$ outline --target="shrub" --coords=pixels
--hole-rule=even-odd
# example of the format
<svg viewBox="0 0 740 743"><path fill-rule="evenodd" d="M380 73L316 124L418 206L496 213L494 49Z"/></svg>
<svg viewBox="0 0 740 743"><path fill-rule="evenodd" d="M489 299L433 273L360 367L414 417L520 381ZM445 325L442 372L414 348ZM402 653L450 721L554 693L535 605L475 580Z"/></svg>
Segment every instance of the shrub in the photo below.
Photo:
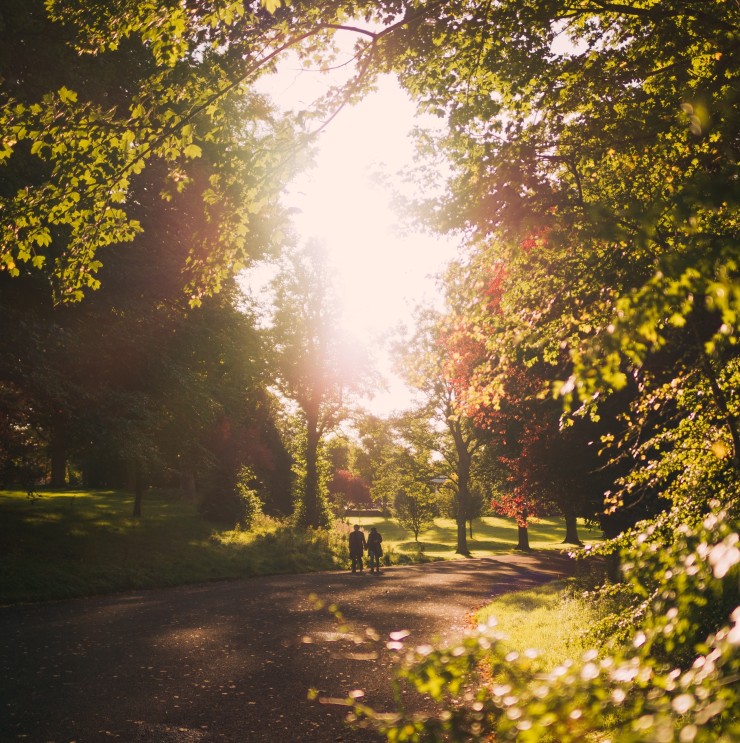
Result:
<svg viewBox="0 0 740 743"><path fill-rule="evenodd" d="M263 504L256 488L258 482L250 467L242 466L238 471L234 488L238 498L241 512L239 522L242 527L247 529L251 528L256 517L260 516L263 511Z"/></svg>

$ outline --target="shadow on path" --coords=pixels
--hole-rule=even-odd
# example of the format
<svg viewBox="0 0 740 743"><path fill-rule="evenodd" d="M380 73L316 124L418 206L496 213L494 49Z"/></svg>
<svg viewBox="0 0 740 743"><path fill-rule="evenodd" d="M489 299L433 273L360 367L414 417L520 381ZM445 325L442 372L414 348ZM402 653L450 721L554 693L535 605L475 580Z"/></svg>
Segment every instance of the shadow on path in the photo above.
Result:
<svg viewBox="0 0 740 743"><path fill-rule="evenodd" d="M316 688L325 697L345 697L351 689L365 689L367 702L377 708L390 708L389 680L396 657L391 653L348 652L336 639L334 621L326 611L318 612L309 597L312 593L339 606L347 620L361 630L370 625L386 640L389 632L402 629L412 631L408 641L417 644L435 639L450 641L464 630L468 613L496 595L544 583L571 572L568 558L549 552L389 568L380 574L325 573L259 578L79 600L0 608L0 699L0 741L89 741L248 741L373 741L379 738L366 731L351 730L343 724L344 708L308 700L308 688Z"/></svg>

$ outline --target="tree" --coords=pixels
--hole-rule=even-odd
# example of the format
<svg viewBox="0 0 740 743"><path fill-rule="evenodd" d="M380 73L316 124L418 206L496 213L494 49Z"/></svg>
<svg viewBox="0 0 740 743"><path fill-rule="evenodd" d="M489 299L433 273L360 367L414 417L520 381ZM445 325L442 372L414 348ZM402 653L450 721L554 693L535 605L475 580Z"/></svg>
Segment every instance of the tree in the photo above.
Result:
<svg viewBox="0 0 740 743"><path fill-rule="evenodd" d="M412 531L415 541L419 544L419 534L434 523L434 518L437 513L437 503L431 487L417 484L411 490L399 490L394 498L393 505L395 518L403 528Z"/></svg>
<svg viewBox="0 0 740 743"><path fill-rule="evenodd" d="M347 3L343 0L295 5L274 0L251 3L189 0L185 7L163 0L141 4L129 0L104 6L92 0L11 2L9 10L3 16L3 83L0 89L0 159L18 179L0 198L7 220L0 235L3 269L16 276L20 266L47 272L55 285L57 300L79 300L87 290L97 288L102 248L132 241L143 227L131 213L131 188L140 175L158 164L165 168L168 181L163 198L187 191L197 196L206 215L204 228L195 233L188 261L190 301L196 303L219 288L223 278L251 261L255 218L275 213L281 178L296 165L311 138L304 133L305 120L322 121L314 135L346 104L358 98L381 72L380 45L396 31L420 21L429 8L414 9L399 16L395 3ZM252 86L259 77L274 70L276 61L289 49L315 64L328 66L335 56L334 35L349 34L356 36L355 76L309 111L294 116L278 116ZM48 75L34 68L30 61L50 63ZM346 19L362 15L367 28ZM239 110L238 127L233 127L232 110Z"/></svg>
<svg viewBox="0 0 740 743"><path fill-rule="evenodd" d="M386 504L393 503L393 512L401 525L413 532L418 543L418 533L431 523L439 510L439 499L434 482L437 465L434 454L435 435L428 426L428 419L421 417L413 410L390 419L381 425L376 418L371 421L371 430L375 432L372 440L375 457L371 490L373 500Z"/></svg>
<svg viewBox="0 0 740 743"><path fill-rule="evenodd" d="M144 42L127 22L136 22L134 4L104 8L83 2L59 10L53 3L11 1L0 12L0 117L4 124L0 159L4 173L0 193L7 220L0 229L3 313L3 382L20 378L40 440L50 449L52 483L64 485L67 461L74 461L88 482L121 484L121 460L128 460L131 486L140 481L134 510L140 510L144 468L149 479L162 480L167 469L176 470L194 486L196 469L203 475L214 463L205 443L219 414L219 365L204 372L205 358L182 358L188 332L198 333L199 319L186 305L204 303L208 294L222 287L229 299L220 305L221 321L233 309L226 273L270 250L270 235L283 213L268 201L276 186L266 175L283 156L268 153L267 141L288 143L289 129L271 139L282 126L259 98L234 91L220 98L220 105L205 116L216 128L210 132L194 111L190 123L179 117L178 106L186 107L222 74L203 51L182 54L175 71L164 50L177 34L177 10L149 7L159 18L159 38ZM103 281L107 290L77 308L60 306ZM131 239L126 251L112 250L102 263L97 249ZM244 405L255 408L259 383L253 373L247 385L253 398ZM140 31L153 19L141 8ZM156 134L149 126L170 128L170 135ZM50 282L55 287L56 307L49 299ZM205 313L219 325L214 305ZM193 34L205 30L194 18Z"/></svg>
<svg viewBox="0 0 740 743"><path fill-rule="evenodd" d="M468 526L468 538L473 539L473 526L474 520L490 513L490 497L486 495L486 485L477 476L470 487L470 494L469 509L465 516ZM442 497L440 501L440 513L446 517L451 518L456 521L458 517L458 500L455 490L450 487L451 483L446 478L440 477L439 480L444 480L436 487Z"/></svg>
<svg viewBox="0 0 740 743"><path fill-rule="evenodd" d="M468 516L472 511L471 481L475 459L484 442L481 432L477 430L472 420L460 406L458 390L450 377L446 374L444 345L439 317L432 313L427 313L420 318L418 330L412 342L403 344L403 350L399 355L399 361L407 381L422 392L427 404L416 413L424 420L433 437L434 444L430 444L440 455L448 473L448 486L454 493L456 500L457 542L456 553L468 555L467 534Z"/></svg>
<svg viewBox="0 0 740 743"><path fill-rule="evenodd" d="M373 504L368 484L360 477L347 470L340 469L335 471L332 478L328 485L328 491L333 500L339 499L349 507L362 508L371 508Z"/></svg>
<svg viewBox="0 0 740 743"><path fill-rule="evenodd" d="M263 355L253 318L237 305L242 301L234 286L226 286L218 297L205 299L200 308L190 309L182 292L183 280L176 266L188 249L183 235L187 222L178 229L168 208L163 207L143 238L132 245L127 255L114 254L100 271L106 284L83 304L53 306L39 276L31 273L15 278L0 274L1 338L0 379L22 390L36 434L32 446L49 448L52 483L63 487L68 462L87 487L127 487L138 491L134 508L139 513L145 483L171 484L175 472L184 493L194 501L198 484L202 495L210 489L209 476L215 469L226 466L224 441L214 442L214 429L225 425L241 439L239 459L227 465L234 469L247 460L268 484L270 508L279 511L290 504L275 508L273 494L288 491L288 485L279 482L285 459L266 394Z"/></svg>
<svg viewBox="0 0 740 743"><path fill-rule="evenodd" d="M85 290L98 288L102 248L132 241L144 229L136 214L138 181L157 168L165 172L166 186L146 194L146 200L172 199L187 193L202 219L191 233L186 265L189 297L194 304L220 287L223 278L249 262L260 239L260 223L276 212L277 174L292 167L284 152L294 146L293 129L247 87L257 72L268 69L289 21L236 3L192 3L187 10L161 1L144 5L127 2L104 6L84 0L70 3L12 2L3 12L0 103L0 163L9 175L0 194L6 219L0 233L1 264L10 275L18 276L21 268L48 273L60 302L81 298Z"/></svg>
<svg viewBox="0 0 740 743"><path fill-rule="evenodd" d="M694 345L692 365L709 379L730 438L737 443L737 422L722 398L728 395L720 382L724 360L735 355L731 338L736 316L734 279L737 190L731 173L736 121L737 90L731 64L737 48L727 30L736 25L738 9L720 5L709 15L700 3L672 3L643 8L601 3L573 8L567 3L534 3L525 9L517 2L506 2L465 12L453 6L403 40L408 45L399 59L402 78L426 110L436 110L449 121L434 147L449 154L454 164L447 197L435 209L442 225L468 229L508 278L504 307L524 360L566 357L569 366L553 373L567 380L557 391L587 403L611 388L625 387L631 374L644 385L642 370L653 353L671 346L677 357ZM429 48L455 46L457 53L429 58ZM555 44L558 35L573 45Z"/></svg>
<svg viewBox="0 0 740 743"><path fill-rule="evenodd" d="M512 518L516 521L518 529L518 538L516 550L531 552L529 541L528 527L531 520L549 514L542 500L527 493L520 491L498 493L490 505L496 513Z"/></svg>
<svg viewBox="0 0 740 743"><path fill-rule="evenodd" d="M372 491L376 482L382 475L383 463L389 459L396 444L396 438L393 428L393 421L366 413L355 414L353 424L357 432L359 440L358 446L354 454L354 465L359 475L367 481ZM386 497L376 498L384 511L386 506Z"/></svg>
<svg viewBox="0 0 740 743"><path fill-rule="evenodd" d="M319 246L314 244L302 251L297 251L289 255L273 284L275 295L275 308L268 333L281 393L297 406L303 424L304 447L301 457L305 470L299 501L298 522L308 526L325 526L329 517L326 505L326 483L320 480L318 462L320 444L325 434L334 429L346 414L347 393L361 384L364 365L358 363L347 341L339 338L334 327L335 311L330 289L330 279L325 259Z"/></svg>

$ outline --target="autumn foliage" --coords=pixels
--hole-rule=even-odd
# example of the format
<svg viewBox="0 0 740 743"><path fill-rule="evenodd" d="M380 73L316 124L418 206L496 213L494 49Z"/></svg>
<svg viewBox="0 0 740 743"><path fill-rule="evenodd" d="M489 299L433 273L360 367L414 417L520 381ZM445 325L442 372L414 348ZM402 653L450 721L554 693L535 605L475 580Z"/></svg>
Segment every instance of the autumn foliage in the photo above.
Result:
<svg viewBox="0 0 740 743"><path fill-rule="evenodd" d="M340 469L335 472L328 486L330 496L333 501L343 500L345 503L360 507L371 507L373 504L368 484L363 478L353 474L349 470Z"/></svg>

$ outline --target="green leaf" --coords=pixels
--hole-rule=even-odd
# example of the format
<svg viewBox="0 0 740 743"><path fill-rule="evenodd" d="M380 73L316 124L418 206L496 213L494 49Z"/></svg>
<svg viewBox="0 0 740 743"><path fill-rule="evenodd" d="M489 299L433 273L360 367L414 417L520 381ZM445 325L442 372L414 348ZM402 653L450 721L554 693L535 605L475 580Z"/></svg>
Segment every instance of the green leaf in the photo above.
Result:
<svg viewBox="0 0 740 743"><path fill-rule="evenodd" d="M49 230L45 228L36 232L33 238L36 243L41 247L45 247L51 244L52 240Z"/></svg>
<svg viewBox="0 0 740 743"><path fill-rule="evenodd" d="M57 92L59 97L63 103L77 103L77 94L65 87L61 87Z"/></svg>
<svg viewBox="0 0 740 743"><path fill-rule="evenodd" d="M202 149L197 145L192 143L183 149L183 153L185 157L193 159L194 158L198 158L202 156Z"/></svg>

